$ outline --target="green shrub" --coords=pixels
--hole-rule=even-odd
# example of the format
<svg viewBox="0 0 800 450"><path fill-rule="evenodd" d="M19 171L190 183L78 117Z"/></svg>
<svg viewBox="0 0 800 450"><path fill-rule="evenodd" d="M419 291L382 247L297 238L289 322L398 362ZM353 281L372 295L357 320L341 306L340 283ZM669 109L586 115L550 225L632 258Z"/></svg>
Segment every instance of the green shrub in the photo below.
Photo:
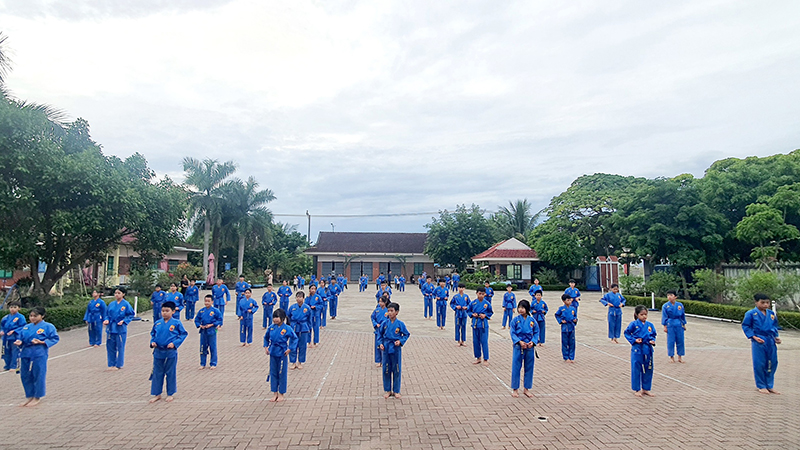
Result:
<svg viewBox="0 0 800 450"><path fill-rule="evenodd" d="M648 293L653 291L658 296L665 296L668 290L672 290L679 291L680 287L680 279L677 275L667 272L656 272L651 274L645 283L644 287L644 291Z"/></svg>
<svg viewBox="0 0 800 450"><path fill-rule="evenodd" d="M46 308L46 315L44 320L54 325L57 330L62 330L80 326L84 324L83 318L86 310L86 305L61 306ZM151 309L149 301L149 297L143 300L140 296L138 313L140 314ZM29 315L29 309L21 309L20 311L27 319ZM9 313L7 310L0 310L0 319ZM104 298L107 304L115 300L112 298ZM131 299L128 301L133 305L135 300ZM89 299L86 299L87 304Z"/></svg>
<svg viewBox="0 0 800 450"><path fill-rule="evenodd" d="M539 279L541 285L552 285L559 284L558 274L555 270L542 267L534 274L534 279Z"/></svg>
<svg viewBox="0 0 800 450"><path fill-rule="evenodd" d="M732 285L731 280L713 270L707 268L695 270L692 275L694 281L693 285L690 289L690 292L703 298L716 303L726 303L730 300L730 296Z"/></svg>
<svg viewBox="0 0 800 450"><path fill-rule="evenodd" d="M490 287L494 290L496 295L501 292L506 292L506 283L490 283ZM485 287L484 283L479 283L465 282L465 289L473 291L480 287ZM513 283L511 287L514 287Z"/></svg>
<svg viewBox="0 0 800 450"><path fill-rule="evenodd" d="M645 291L644 290L645 282L644 278L625 275L620 275L618 283L621 291L624 295L643 295Z"/></svg>

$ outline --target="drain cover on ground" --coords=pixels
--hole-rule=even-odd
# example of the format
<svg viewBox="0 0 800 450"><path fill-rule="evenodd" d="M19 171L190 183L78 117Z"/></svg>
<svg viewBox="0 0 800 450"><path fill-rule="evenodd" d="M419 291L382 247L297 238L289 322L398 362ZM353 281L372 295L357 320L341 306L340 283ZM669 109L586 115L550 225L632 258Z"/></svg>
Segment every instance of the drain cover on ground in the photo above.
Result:
<svg viewBox="0 0 800 450"><path fill-rule="evenodd" d="M544 416L541 416L537 417L538 420L542 422L547 422L548 420L548 418Z"/></svg>

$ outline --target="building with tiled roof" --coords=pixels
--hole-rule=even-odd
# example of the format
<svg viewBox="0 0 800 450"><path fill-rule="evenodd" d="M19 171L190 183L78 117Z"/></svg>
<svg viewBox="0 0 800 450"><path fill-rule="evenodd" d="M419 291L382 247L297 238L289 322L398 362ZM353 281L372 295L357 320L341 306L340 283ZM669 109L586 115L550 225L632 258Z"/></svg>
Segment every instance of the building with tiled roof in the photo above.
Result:
<svg viewBox="0 0 800 450"><path fill-rule="evenodd" d="M484 267L488 267L489 271L497 275L501 275L506 276L509 280L531 282L532 280L532 270L533 264L540 261L535 251L517 239L512 238L494 245L485 251L471 258L477 266Z"/></svg>

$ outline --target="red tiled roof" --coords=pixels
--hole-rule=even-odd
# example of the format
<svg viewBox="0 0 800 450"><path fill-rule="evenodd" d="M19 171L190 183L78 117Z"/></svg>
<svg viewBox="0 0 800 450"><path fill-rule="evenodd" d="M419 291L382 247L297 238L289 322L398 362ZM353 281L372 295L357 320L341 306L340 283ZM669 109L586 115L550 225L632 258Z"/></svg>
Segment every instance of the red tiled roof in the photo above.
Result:
<svg viewBox="0 0 800 450"><path fill-rule="evenodd" d="M498 249L497 247L504 243L506 241L503 241L491 247L485 251L477 255L472 257L472 259L501 258L539 259L537 253L532 249Z"/></svg>

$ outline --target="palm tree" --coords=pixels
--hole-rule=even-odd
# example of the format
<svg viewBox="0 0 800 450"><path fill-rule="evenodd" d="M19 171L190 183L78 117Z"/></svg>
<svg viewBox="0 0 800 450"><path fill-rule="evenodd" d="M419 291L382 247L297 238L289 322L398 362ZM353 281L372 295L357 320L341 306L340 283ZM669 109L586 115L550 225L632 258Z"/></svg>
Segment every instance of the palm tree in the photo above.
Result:
<svg viewBox="0 0 800 450"><path fill-rule="evenodd" d="M509 207L500 207L497 214L507 236L520 238L524 242L528 233L533 227L537 217L531 213L531 205L527 199L517 200L514 202L509 201Z"/></svg>
<svg viewBox="0 0 800 450"><path fill-rule="evenodd" d="M220 189L228 177L236 171L236 164L232 161L221 163L213 159L206 159L202 161L186 156L183 160L183 168L186 174L184 184L190 188L190 216L194 221L202 217L204 222L203 269L205 278L208 279L209 240L212 222L217 222L216 218L221 214L221 194Z"/></svg>
<svg viewBox="0 0 800 450"><path fill-rule="evenodd" d="M270 189L257 190L259 184L252 175L245 183L237 178L227 183L222 189L225 199L225 206L231 220L230 224L238 237L238 260L237 273L242 275L246 237L255 235L259 236L269 232L269 225L272 220L272 213L264 206L276 198Z"/></svg>
<svg viewBox="0 0 800 450"><path fill-rule="evenodd" d="M11 61L6 48L6 41L8 37L1 32L0 33L0 86L5 85L5 79L8 73L11 69Z"/></svg>

